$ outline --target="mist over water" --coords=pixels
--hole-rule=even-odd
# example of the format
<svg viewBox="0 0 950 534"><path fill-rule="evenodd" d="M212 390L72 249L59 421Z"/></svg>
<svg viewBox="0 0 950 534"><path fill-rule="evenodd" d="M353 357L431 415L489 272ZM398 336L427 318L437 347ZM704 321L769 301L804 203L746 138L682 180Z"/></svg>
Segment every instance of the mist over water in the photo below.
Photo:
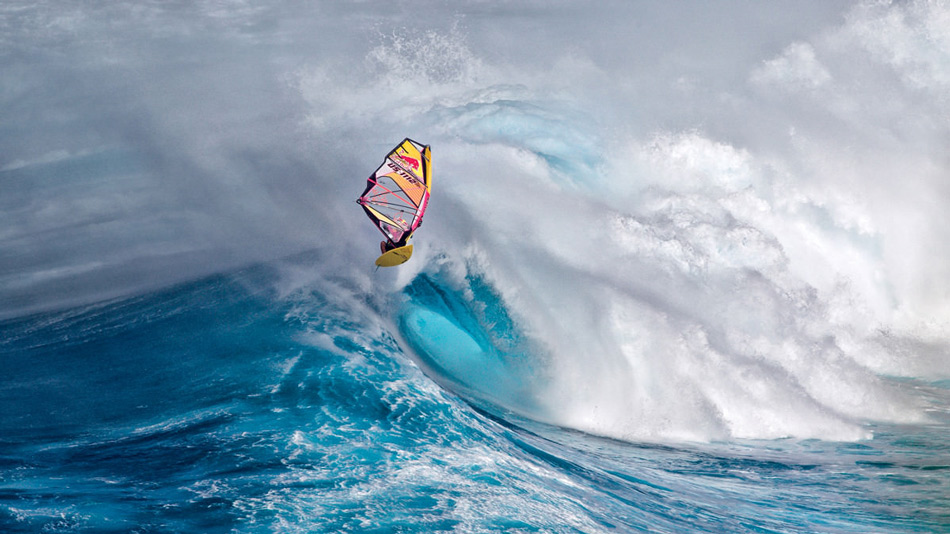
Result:
<svg viewBox="0 0 950 534"><path fill-rule="evenodd" d="M950 273L947 220L950 131L950 10L940 2L862 3L780 6L601 3L594 9L544 3L363 3L322 6L196 2L172 5L8 3L0 9L0 107L0 318L129 295L257 261L272 261L307 249L321 251L315 273L348 278L368 293L397 294L421 273L431 273L474 306L483 305L469 287L473 275L488 284L530 350L497 358L521 358L513 384L476 385L472 393L539 420L628 440L699 440L796 437L853 440L871 437L867 421L922 422L930 408L915 392L915 380L938 380L949 375ZM411 263L393 272L370 272L377 237L352 203L367 172L405 135L432 145L435 177L432 202Z"/></svg>

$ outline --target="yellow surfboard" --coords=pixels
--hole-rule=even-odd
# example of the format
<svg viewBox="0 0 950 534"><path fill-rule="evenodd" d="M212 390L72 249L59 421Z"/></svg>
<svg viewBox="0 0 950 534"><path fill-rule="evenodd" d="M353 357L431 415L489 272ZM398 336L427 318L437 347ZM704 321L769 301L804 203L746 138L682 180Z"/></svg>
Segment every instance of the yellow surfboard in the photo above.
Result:
<svg viewBox="0 0 950 534"><path fill-rule="evenodd" d="M379 267L390 267L399 265L409 260L412 254L413 248L413 244L409 244L402 247L395 248L386 252L377 258L375 264Z"/></svg>

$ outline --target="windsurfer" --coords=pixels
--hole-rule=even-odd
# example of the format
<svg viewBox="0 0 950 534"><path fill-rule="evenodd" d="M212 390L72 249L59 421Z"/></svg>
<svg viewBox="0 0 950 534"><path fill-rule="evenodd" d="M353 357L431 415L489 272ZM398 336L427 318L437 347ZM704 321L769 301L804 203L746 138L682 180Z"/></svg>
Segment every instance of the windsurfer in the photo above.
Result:
<svg viewBox="0 0 950 534"><path fill-rule="evenodd" d="M397 248L403 247L407 245L408 241L412 234L407 232L399 241L395 242L390 239L387 239L380 242L381 253L384 254L389 251Z"/></svg>
<svg viewBox="0 0 950 534"><path fill-rule="evenodd" d="M381 255L375 265L389 267L405 263L412 255L412 246L409 242L410 237L420 226L428 204L431 176L430 147L406 138L387 155L384 161L367 180L366 187L357 201L385 238L380 244Z"/></svg>

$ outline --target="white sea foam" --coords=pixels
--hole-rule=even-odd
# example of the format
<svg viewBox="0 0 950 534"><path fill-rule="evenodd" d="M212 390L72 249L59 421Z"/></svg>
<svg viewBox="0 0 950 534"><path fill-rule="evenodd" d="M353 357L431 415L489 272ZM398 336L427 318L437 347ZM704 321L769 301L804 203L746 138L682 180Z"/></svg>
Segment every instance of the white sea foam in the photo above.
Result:
<svg viewBox="0 0 950 534"><path fill-rule="evenodd" d="M851 440L869 437L866 420L920 421L924 414L917 402L882 374L940 378L950 373L946 355L948 322L946 262L942 241L946 216L937 199L946 199L941 177L947 175L947 159L927 147L950 134L950 124L913 125L906 113L946 111L940 91L940 35L926 41L939 49L921 55L921 62L882 53L892 41L923 46L918 34L933 35L926 13L940 17L943 7L919 2L906 6L858 5L840 26L830 26L748 66L743 83L718 97L730 111L715 121L678 131L663 128L647 133L611 119L612 109L641 104L616 95L613 101L590 102L539 86L537 73L510 74L513 70L478 58L479 79L466 78L464 95L452 80L433 77L411 87L438 102L427 110L436 154L436 195L417 255L458 271L473 268L493 283L525 332L543 348L537 356L544 380L528 376L544 406L530 415L553 422L626 439L686 439L808 437ZM456 43L441 61L475 62L471 51ZM376 106L397 108L387 119L397 122L411 106L390 100ZM888 75L899 79L876 93L867 88ZM930 351L895 350L895 346L927 342ZM865 29L883 24L890 30L876 37ZM586 106L590 120L577 120L577 109ZM862 112L887 99L892 102L869 114ZM899 132L885 134L896 115ZM391 50L400 51L405 42L395 38ZM775 137L753 138L766 129ZM412 279L399 275L396 286Z"/></svg>

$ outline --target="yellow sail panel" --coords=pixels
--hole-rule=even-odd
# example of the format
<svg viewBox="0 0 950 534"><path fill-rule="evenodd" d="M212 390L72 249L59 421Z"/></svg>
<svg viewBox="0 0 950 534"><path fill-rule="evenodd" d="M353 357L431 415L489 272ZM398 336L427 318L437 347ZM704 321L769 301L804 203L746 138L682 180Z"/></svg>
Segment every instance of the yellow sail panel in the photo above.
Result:
<svg viewBox="0 0 950 534"><path fill-rule="evenodd" d="M431 164L431 150L429 146L425 146L422 155L423 159L424 171L424 181L428 192L431 192L432 169Z"/></svg>
<svg viewBox="0 0 950 534"><path fill-rule="evenodd" d="M366 206L366 209L369 211L382 222L395 226L398 224L387 216L374 209L370 206Z"/></svg>
<svg viewBox="0 0 950 534"><path fill-rule="evenodd" d="M419 148L415 146L411 140L406 139L390 153L389 158L396 163L398 167L412 174L414 178L425 184L425 178L423 166L426 162Z"/></svg>
<svg viewBox="0 0 950 534"><path fill-rule="evenodd" d="M417 206L421 205L423 197L428 191L424 184L416 178L409 178L402 176L399 172L395 172L388 175L395 183L407 196Z"/></svg>

